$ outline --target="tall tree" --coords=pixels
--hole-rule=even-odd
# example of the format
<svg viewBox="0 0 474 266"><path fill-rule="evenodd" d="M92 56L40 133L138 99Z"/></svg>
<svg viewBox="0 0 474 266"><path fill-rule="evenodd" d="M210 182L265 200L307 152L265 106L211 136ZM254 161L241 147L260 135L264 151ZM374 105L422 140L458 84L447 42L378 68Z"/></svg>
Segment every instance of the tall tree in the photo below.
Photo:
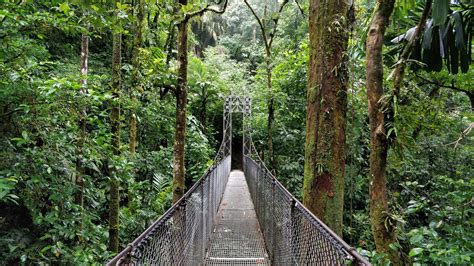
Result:
<svg viewBox="0 0 474 266"><path fill-rule="evenodd" d="M397 238L394 224L390 221L387 197L387 186L386 173L387 157L389 146L387 135L386 121L381 100L384 92L384 70L382 58L382 51L385 32L389 24L389 19L393 11L395 0L378 0L369 29L366 44L366 81L368 104L369 119L371 136L370 140L371 148L369 161L370 165L370 213L372 229L377 250L389 254L391 261L396 265L402 264L397 251L390 248L390 244L395 243Z"/></svg>
<svg viewBox="0 0 474 266"><path fill-rule="evenodd" d="M264 44L265 52L265 58L267 79L268 101L267 137L268 155L270 166L272 170L276 170L276 164L274 156L273 137L274 115L275 111L272 78L272 72L273 68L272 59L272 47L275 36L276 36L277 28L281 13L282 13L285 6L290 0L284 0L279 7L277 13L272 15L273 27L271 28L267 26L267 3L265 0L264 14L262 18L259 17L254 9L248 2L247 0L243 0L255 18L260 28Z"/></svg>
<svg viewBox="0 0 474 266"><path fill-rule="evenodd" d="M208 11L220 14L224 13L227 6L228 0L222 0L217 3L219 5L223 3L222 9L218 9L214 6L207 5L203 8L194 12L184 14L184 18L178 23L178 83L175 90L176 104L176 119L175 134L173 150L173 202L178 201L184 193L185 187L185 167L184 163L185 157L185 144L187 112L187 84L188 52L187 48L188 44L188 28L189 20L193 17L201 15ZM188 0L178 0L181 7L188 5Z"/></svg>
<svg viewBox="0 0 474 266"><path fill-rule="evenodd" d="M385 170L387 163L387 156L390 145L394 139L387 135L388 133L387 124L393 124L394 120L394 107L397 103L400 93L408 60L415 44L421 36L432 5L432 0L427 0L423 12L414 32L408 40L401 53L393 73L393 87L391 93L394 99L388 103L382 101L383 93L383 68L382 53L384 33L389 21L390 16L392 12L394 3L388 1L379 3L370 26L367 41L367 72L366 82L369 105L369 115L371 131L371 144L370 167L371 178L370 195L370 210L373 234L377 250L389 254L392 262L397 265L402 263L399 255L397 251L388 246L397 241L395 224L391 222L387 223L387 215L389 211L387 199L386 174Z"/></svg>
<svg viewBox="0 0 474 266"><path fill-rule="evenodd" d="M145 3L145 0L138 0L136 4L136 21L134 38L134 42L132 54L132 64L133 68L132 75L132 91L130 92L131 96L132 104L133 108L131 114L130 120L129 145L129 150L132 155L136 153L137 141L138 121L135 108L137 104L137 99L136 94L143 92L141 80L140 69L141 65L140 56L140 51L143 47L144 40L143 39L144 32L146 28Z"/></svg>
<svg viewBox="0 0 474 266"><path fill-rule="evenodd" d="M306 131L303 203L317 216L321 219L338 234L342 235L345 159L345 132L347 101L347 83L348 79L347 66L347 51L350 19L348 15L352 8L345 0L310 0L309 19L310 57L308 78L307 101Z"/></svg>
<svg viewBox="0 0 474 266"><path fill-rule="evenodd" d="M178 85L175 91L176 101L176 118L175 137L173 149L174 158L173 163L173 203L180 199L184 193L185 176L184 159L185 140L186 130L186 120L187 98L187 74L188 56L187 52L188 24L188 19L184 18L178 25ZM188 1L186 0L179 0L179 4L183 6L187 5Z"/></svg>
<svg viewBox="0 0 474 266"><path fill-rule="evenodd" d="M116 157L120 156L120 94L122 82L121 75L121 48L122 44L121 27L120 17L118 16L119 12L117 5L121 4L121 0L115 0L115 10L114 15L117 22L117 27L113 31L113 39L112 78L112 88L111 86L112 98L110 101L111 111L110 118L112 138L112 142L111 144L114 156ZM110 174L110 180L109 184L110 188L109 203L109 243L108 247L110 251L118 252L119 244L119 207L120 199L119 190L120 184L116 167L110 167L109 176Z"/></svg>

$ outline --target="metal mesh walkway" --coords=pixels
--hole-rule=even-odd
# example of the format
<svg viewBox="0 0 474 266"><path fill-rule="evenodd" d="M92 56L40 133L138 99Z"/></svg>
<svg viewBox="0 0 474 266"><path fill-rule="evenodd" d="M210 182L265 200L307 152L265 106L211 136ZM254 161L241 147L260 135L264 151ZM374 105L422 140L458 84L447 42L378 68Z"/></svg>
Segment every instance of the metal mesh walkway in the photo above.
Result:
<svg viewBox="0 0 474 266"><path fill-rule="evenodd" d="M270 265L265 247L265 243L263 238L250 195L248 186L243 171L232 171L230 175L219 209L205 261L205 265Z"/></svg>
<svg viewBox="0 0 474 266"><path fill-rule="evenodd" d="M266 167L256 151L250 135L250 98L231 96L226 99L224 107L224 116L223 139L212 166L206 172L178 201L136 239L125 247L108 265L268 265L371 265L366 260L292 196ZM243 171L230 172L232 153L232 113L243 113Z"/></svg>

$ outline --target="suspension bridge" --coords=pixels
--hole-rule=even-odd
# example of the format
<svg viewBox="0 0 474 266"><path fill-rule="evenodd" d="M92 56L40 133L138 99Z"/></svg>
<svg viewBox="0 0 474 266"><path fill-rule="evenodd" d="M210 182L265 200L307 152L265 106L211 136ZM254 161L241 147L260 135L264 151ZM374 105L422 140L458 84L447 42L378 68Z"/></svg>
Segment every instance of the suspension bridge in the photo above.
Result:
<svg viewBox="0 0 474 266"><path fill-rule="evenodd" d="M201 178L169 209L155 222L106 265L348 265L370 265L366 260L300 203L270 172L258 155L252 141L250 131L251 101L249 97L228 96L225 101L224 108L223 140L213 164ZM243 138L242 157L243 171L231 171L232 143L232 113L237 113L243 115Z"/></svg>

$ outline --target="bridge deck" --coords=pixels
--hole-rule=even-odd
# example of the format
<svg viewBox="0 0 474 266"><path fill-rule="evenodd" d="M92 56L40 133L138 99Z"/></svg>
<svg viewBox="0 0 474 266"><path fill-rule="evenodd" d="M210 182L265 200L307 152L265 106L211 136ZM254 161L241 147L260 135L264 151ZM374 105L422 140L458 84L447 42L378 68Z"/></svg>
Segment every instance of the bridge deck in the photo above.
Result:
<svg viewBox="0 0 474 266"><path fill-rule="evenodd" d="M218 212L209 247L206 254L205 265L270 265L263 238L250 195L248 186L243 171L231 171L229 179Z"/></svg>

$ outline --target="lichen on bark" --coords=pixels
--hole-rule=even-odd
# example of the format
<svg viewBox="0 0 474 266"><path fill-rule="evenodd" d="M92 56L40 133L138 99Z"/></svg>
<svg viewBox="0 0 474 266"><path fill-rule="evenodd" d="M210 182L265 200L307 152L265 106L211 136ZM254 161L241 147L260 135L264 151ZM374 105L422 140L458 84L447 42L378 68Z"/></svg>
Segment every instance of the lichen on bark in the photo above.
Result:
<svg viewBox="0 0 474 266"><path fill-rule="evenodd" d="M321 219L338 234L342 236L342 225L345 161L345 129L347 102L346 96L347 88L347 57L346 52L348 43L349 27L349 21L346 17L350 11L350 7L346 1L340 0L310 0L309 20L310 42L310 58L308 78L306 131L305 156L303 198L303 203L317 216Z"/></svg>

